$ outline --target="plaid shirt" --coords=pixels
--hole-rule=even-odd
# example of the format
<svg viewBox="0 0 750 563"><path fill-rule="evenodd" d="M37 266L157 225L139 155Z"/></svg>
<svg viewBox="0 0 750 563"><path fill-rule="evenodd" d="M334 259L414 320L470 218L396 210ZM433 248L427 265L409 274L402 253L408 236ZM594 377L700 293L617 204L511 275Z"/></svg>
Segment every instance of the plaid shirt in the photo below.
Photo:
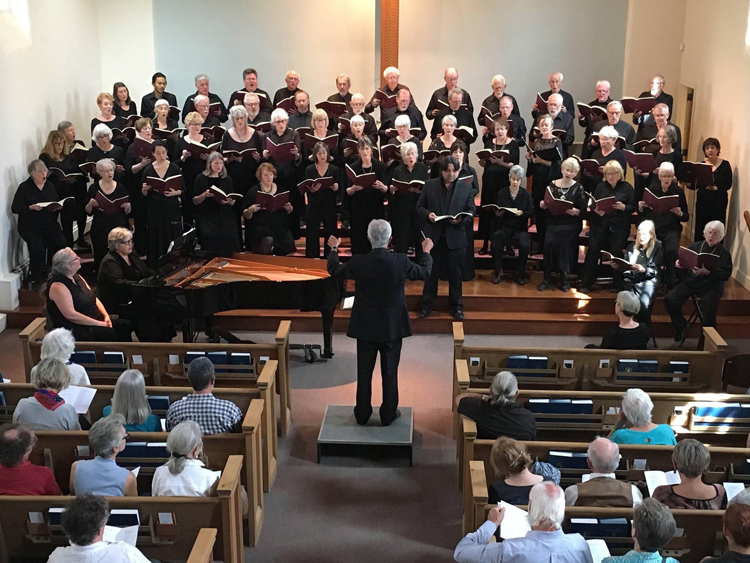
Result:
<svg viewBox="0 0 750 563"><path fill-rule="evenodd" d="M186 420L192 420L198 423L203 434L214 434L241 431L242 412L236 405L229 401L215 398L212 394L191 394L170 405L166 418L166 430L170 431L178 424Z"/></svg>

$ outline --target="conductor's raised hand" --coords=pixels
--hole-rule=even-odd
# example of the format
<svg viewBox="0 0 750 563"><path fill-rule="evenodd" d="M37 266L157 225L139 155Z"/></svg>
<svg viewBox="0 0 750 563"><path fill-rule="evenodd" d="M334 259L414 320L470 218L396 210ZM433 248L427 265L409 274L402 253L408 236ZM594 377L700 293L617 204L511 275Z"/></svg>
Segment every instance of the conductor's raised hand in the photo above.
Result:
<svg viewBox="0 0 750 563"><path fill-rule="evenodd" d="M429 238L425 238L422 242L422 248L423 252L428 253L430 253L431 250L434 246L433 240Z"/></svg>
<svg viewBox="0 0 750 563"><path fill-rule="evenodd" d="M491 509L488 515L487 519L497 526L501 524L504 518L505 513L505 509L501 507L496 506Z"/></svg>
<svg viewBox="0 0 750 563"><path fill-rule="evenodd" d="M328 239L328 246L332 248L334 248L339 247L341 243L341 239L334 236L335 235L330 235Z"/></svg>

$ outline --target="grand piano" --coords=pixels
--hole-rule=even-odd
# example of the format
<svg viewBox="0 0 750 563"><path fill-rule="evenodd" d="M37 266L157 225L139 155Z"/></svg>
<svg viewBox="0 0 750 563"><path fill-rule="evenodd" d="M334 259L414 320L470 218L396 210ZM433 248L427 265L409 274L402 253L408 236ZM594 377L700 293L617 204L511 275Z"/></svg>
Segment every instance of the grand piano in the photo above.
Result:
<svg viewBox="0 0 750 563"><path fill-rule="evenodd" d="M160 266L156 275L133 285L133 302L141 314L157 314L183 325L183 338L187 343L194 340L204 319L218 312L241 309L298 309L302 311L319 311L322 317L323 341L322 357L329 358L333 356L332 339L334 311L343 294L343 278L329 276L325 260L302 258L269 256L246 253L233 253L225 256L194 250L194 241L186 237L160 260Z"/></svg>

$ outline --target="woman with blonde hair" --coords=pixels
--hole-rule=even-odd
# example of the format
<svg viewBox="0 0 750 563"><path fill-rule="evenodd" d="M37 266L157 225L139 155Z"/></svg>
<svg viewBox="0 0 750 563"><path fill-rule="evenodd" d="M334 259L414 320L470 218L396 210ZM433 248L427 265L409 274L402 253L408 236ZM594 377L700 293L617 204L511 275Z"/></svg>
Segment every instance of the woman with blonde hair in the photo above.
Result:
<svg viewBox="0 0 750 563"><path fill-rule="evenodd" d="M71 406L58 394L70 385L70 373L64 362L57 358L47 358L42 360L32 369L31 382L36 389L33 396L19 400L17 405L13 412L12 422L30 427L35 430L81 430L76 410Z"/></svg>
<svg viewBox="0 0 750 563"><path fill-rule="evenodd" d="M147 395L144 376L139 370L130 369L123 372L117 379L111 405L104 407L102 416L106 417L113 413L122 415L125 420L125 429L129 432L162 432L161 422L158 416L152 414Z"/></svg>
<svg viewBox="0 0 750 563"><path fill-rule="evenodd" d="M197 111L192 111L185 116L184 121L187 131L186 135L179 138L175 144L171 161L181 169L186 191L181 189L181 196L183 220L187 223L193 224L194 206L188 193L192 193L194 183L196 179L204 170L208 154L203 154L199 157L194 155L190 150L191 146L197 144L207 146L212 144L213 138L202 134L201 129L204 123L204 119Z"/></svg>
<svg viewBox="0 0 750 563"><path fill-rule="evenodd" d="M501 479L491 485L488 492L489 496L488 503L493 504L503 501L515 505L528 505L529 494L533 486L544 481L551 481L559 485L560 473L558 469L546 462L534 462L524 443L505 436L499 438L494 442L491 452L491 464L496 476Z"/></svg>
<svg viewBox="0 0 750 563"><path fill-rule="evenodd" d="M623 272L623 289L634 293L640 301L641 305L640 310L635 319L651 328L651 311L655 294L660 284L660 270L664 262L663 248L661 243L657 240L654 223L648 219L639 224L634 242L629 245L623 258L634 265L634 269Z"/></svg>
<svg viewBox="0 0 750 563"><path fill-rule="evenodd" d="M192 188L192 203L195 207L195 217L201 249L211 252L240 252L240 244L233 206L241 207L241 202L229 197L223 197L213 189L217 188L226 194L234 194L237 199L242 195L235 192L233 180L228 174L222 154L218 152L213 152L209 154L204 172L197 177ZM239 109L245 109L235 105L230 112L234 112Z"/></svg>

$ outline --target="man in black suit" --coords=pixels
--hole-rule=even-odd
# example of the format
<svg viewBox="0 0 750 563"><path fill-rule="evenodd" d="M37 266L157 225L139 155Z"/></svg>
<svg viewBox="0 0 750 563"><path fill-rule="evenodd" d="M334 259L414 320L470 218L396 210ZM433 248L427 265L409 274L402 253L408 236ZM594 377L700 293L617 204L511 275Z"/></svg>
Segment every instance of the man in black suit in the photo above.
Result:
<svg viewBox="0 0 750 563"><path fill-rule="evenodd" d="M430 238L435 241L434 266L430 275L424 285L421 309L418 318L426 318L432 312L432 303L437 295L438 281L443 266L447 261L447 271L449 286L449 303L455 320L462 320L464 316L462 308L462 272L463 258L467 244L466 224L472 221L476 210L470 182L458 181L460 165L455 156L448 156L440 160L441 177L427 181L416 205L417 214L425 224L424 228ZM438 217L447 215L454 216L459 213L468 213L453 219L448 218L437 221Z"/></svg>
<svg viewBox="0 0 750 563"><path fill-rule="evenodd" d="M355 255L345 264L339 264L338 250L341 240L332 235L328 241L331 251L328 256L328 270L331 275L342 274L356 281L355 296L347 336L357 339L357 374L358 378L356 404L354 412L358 424L366 425L372 413L371 399L372 375L378 353L380 357L383 392L383 401L379 410L382 426L389 426L398 415L398 379L397 375L403 338L412 334L404 292L404 280L423 280L429 276L432 268L432 258L429 253L433 245L429 238L422 241L423 252L419 265L413 263L405 254L388 252L387 247L391 239L391 226L386 220L377 219L370 222L367 233L372 249L368 254Z"/></svg>

